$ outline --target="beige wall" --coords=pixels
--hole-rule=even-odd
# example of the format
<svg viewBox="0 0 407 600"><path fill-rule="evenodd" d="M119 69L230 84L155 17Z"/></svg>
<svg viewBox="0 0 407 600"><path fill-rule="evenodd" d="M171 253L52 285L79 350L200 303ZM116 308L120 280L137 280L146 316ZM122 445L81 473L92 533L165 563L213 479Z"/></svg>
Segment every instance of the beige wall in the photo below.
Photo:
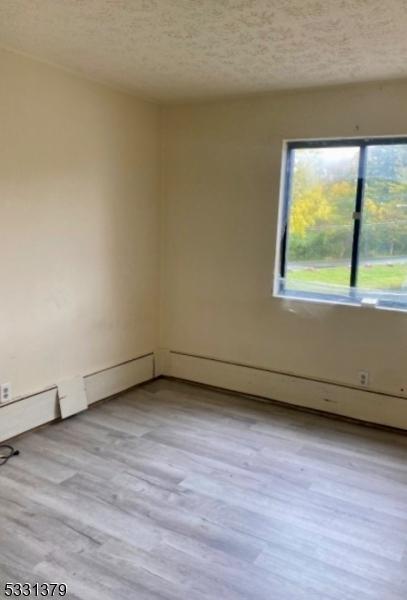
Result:
<svg viewBox="0 0 407 600"><path fill-rule="evenodd" d="M161 321L161 346L177 351L208 356L345 384L358 385L357 370L368 369L371 375L371 388L397 394L407 387L407 314L363 308L317 304L273 298L271 293L275 256L282 144L284 138L407 134L407 83L394 83L383 85L369 85L293 93L283 93L249 99L172 107L165 110L163 173L163 263Z"/></svg>
<svg viewBox="0 0 407 600"><path fill-rule="evenodd" d="M230 101L168 107L163 111L161 131L158 107L15 54L0 51L0 381L12 382L14 397L30 393L77 374L86 374L157 349L158 296L161 300L160 347L352 385L357 384L357 370L369 369L372 389L397 394L407 387L407 316L402 313L274 299L271 293L275 255L281 152L283 138L407 134L407 84L370 85L273 95ZM158 294L159 242L161 253L161 288Z"/></svg>
<svg viewBox="0 0 407 600"><path fill-rule="evenodd" d="M159 113L156 106L11 53L0 53L0 382L11 381L14 396L30 393L77 374L85 374L154 350L156 346L158 262Z"/></svg>

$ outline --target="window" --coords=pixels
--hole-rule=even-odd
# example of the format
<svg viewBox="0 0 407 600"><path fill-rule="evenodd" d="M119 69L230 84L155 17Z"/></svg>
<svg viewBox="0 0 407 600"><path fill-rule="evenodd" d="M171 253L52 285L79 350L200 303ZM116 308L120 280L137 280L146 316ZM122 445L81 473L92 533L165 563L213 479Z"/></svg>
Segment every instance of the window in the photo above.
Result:
<svg viewBox="0 0 407 600"><path fill-rule="evenodd" d="M386 306L407 309L407 138L376 138L376 139L294 142L287 143L284 197L284 205L282 211L280 261L277 288L278 295L378 306Z"/></svg>

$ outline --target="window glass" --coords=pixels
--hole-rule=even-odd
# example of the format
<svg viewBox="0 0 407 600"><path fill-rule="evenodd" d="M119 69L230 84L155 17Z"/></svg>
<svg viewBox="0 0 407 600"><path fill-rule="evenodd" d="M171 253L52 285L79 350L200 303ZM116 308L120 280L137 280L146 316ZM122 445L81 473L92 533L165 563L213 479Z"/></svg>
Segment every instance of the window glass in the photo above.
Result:
<svg viewBox="0 0 407 600"><path fill-rule="evenodd" d="M359 260L357 282L358 296L374 296L388 301L407 302L407 145L403 144L367 146L365 181L361 234L359 248Z"/></svg>
<svg viewBox="0 0 407 600"><path fill-rule="evenodd" d="M284 284L286 290L335 295L349 295L354 224L353 217L356 193L360 150L358 146L300 148L291 150L291 174L288 213L288 229L286 251L285 279Z"/></svg>

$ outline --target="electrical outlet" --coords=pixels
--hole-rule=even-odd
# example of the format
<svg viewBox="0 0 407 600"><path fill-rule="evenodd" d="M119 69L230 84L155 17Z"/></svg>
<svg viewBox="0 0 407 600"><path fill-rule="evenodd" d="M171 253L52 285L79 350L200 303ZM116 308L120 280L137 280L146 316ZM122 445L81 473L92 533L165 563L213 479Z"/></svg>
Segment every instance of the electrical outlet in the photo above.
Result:
<svg viewBox="0 0 407 600"><path fill-rule="evenodd" d="M4 384L0 384L0 403L4 403L9 401L12 399L11 392L11 383L2 383Z"/></svg>
<svg viewBox="0 0 407 600"><path fill-rule="evenodd" d="M359 384L364 387L367 387L369 384L369 372L367 371L359 371Z"/></svg>

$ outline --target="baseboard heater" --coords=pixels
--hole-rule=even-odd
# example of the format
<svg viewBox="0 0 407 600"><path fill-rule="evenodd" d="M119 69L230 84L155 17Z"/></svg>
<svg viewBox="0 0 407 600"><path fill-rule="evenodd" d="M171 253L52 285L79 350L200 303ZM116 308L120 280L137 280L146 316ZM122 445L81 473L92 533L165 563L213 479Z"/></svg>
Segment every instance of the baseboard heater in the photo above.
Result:
<svg viewBox="0 0 407 600"><path fill-rule="evenodd" d="M87 406L161 375L185 380L257 397L263 400L272 400L378 425L407 430L407 399L396 395L329 382L228 361L212 357L191 354L174 350L160 349L155 353L146 354L84 376L84 382ZM0 406L0 442L4 441L61 417L57 385ZM84 409L80 402L79 409Z"/></svg>
<svg viewBox="0 0 407 600"><path fill-rule="evenodd" d="M0 442L5 441L20 434L62 417L66 417L82 410L93 403L111 396L154 378L155 373L154 360L154 353L149 353L81 377L76 377L59 385L52 386L42 391L13 400L5 404L0 405ZM64 401L69 400L68 406L61 416L61 405L59 394L64 396ZM80 398L76 398L76 390L80 390Z"/></svg>
<svg viewBox="0 0 407 600"><path fill-rule="evenodd" d="M158 354L162 374L177 378L259 397L259 398L273 400L375 424L407 430L407 398L368 389L364 389L271 370L265 368L242 364L211 357L191 354L175 350L161 349Z"/></svg>

